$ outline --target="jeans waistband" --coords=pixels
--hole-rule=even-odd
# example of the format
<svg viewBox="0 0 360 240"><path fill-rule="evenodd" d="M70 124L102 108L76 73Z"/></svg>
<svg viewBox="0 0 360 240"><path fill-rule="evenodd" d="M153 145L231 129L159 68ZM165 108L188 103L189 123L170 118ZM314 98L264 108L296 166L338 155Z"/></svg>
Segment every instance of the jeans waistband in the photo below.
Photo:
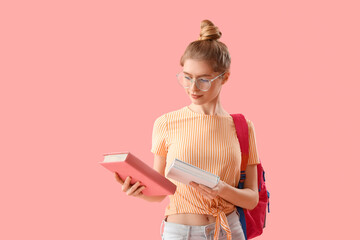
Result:
<svg viewBox="0 0 360 240"><path fill-rule="evenodd" d="M204 230L211 227L215 227L216 222L210 223L212 224L196 226L192 225L185 225L176 223L168 222L165 221L166 217L162 220L162 221L160 229L160 235L162 234L163 230L163 224L166 222L167 225L172 226L176 226L176 228L184 230L205 231ZM238 221L239 217L237 210L235 209L232 213L227 216L228 222Z"/></svg>

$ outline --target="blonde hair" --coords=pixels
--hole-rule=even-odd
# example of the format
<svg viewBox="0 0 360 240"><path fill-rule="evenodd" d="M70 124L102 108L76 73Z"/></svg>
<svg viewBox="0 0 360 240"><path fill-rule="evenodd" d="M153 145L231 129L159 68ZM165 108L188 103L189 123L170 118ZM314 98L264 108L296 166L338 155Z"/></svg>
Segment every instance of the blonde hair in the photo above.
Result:
<svg viewBox="0 0 360 240"><path fill-rule="evenodd" d="M201 23L201 28L200 35L199 39L190 43L187 47L185 51L180 60L180 65L183 67L186 59L203 60L208 61L214 72L220 72L229 71L231 62L230 54L226 45L218 40L222 35L217 26L216 26L209 20L203 20Z"/></svg>

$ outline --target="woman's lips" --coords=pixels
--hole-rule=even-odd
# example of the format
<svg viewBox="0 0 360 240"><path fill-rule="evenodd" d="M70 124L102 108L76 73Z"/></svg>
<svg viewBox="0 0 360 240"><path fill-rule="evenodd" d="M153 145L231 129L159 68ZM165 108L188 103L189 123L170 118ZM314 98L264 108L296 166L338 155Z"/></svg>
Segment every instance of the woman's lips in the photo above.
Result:
<svg viewBox="0 0 360 240"><path fill-rule="evenodd" d="M202 95L197 95L191 94L191 97L195 99L199 99L198 98L202 97Z"/></svg>

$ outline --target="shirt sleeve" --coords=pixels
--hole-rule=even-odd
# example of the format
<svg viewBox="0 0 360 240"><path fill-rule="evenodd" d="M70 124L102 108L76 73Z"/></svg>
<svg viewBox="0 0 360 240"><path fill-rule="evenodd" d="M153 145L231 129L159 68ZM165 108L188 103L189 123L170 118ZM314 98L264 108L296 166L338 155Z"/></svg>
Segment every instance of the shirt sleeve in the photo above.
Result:
<svg viewBox="0 0 360 240"><path fill-rule="evenodd" d="M158 155L165 156L166 156L168 151L167 144L167 123L165 114L155 120L153 128L152 139L152 145L151 152Z"/></svg>
<svg viewBox="0 0 360 240"><path fill-rule="evenodd" d="M258 156L256 142L254 125L253 124L250 120L247 120L249 131L249 154L248 165L252 165L259 164L260 162Z"/></svg>

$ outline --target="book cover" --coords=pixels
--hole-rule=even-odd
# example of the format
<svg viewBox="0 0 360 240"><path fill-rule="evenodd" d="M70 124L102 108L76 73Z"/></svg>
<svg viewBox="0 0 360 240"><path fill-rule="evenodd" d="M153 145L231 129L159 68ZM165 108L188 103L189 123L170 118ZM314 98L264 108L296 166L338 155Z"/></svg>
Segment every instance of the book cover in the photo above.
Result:
<svg viewBox="0 0 360 240"><path fill-rule="evenodd" d="M158 195L173 195L176 190L176 185L169 180L158 172L129 152L120 152L116 153L108 153L104 154L104 160L101 162L99 162L102 166L114 173L117 172L122 180L125 180L127 176L131 176L131 184L135 184L138 180L143 185L147 187L141 192L145 195L151 196Z"/></svg>
<svg viewBox="0 0 360 240"><path fill-rule="evenodd" d="M220 179L220 177L216 175L195 166L175 158L175 159L169 168L165 176L174 180L178 181L190 186L190 182L192 181L197 183L202 184L211 188L215 187L218 183Z"/></svg>

